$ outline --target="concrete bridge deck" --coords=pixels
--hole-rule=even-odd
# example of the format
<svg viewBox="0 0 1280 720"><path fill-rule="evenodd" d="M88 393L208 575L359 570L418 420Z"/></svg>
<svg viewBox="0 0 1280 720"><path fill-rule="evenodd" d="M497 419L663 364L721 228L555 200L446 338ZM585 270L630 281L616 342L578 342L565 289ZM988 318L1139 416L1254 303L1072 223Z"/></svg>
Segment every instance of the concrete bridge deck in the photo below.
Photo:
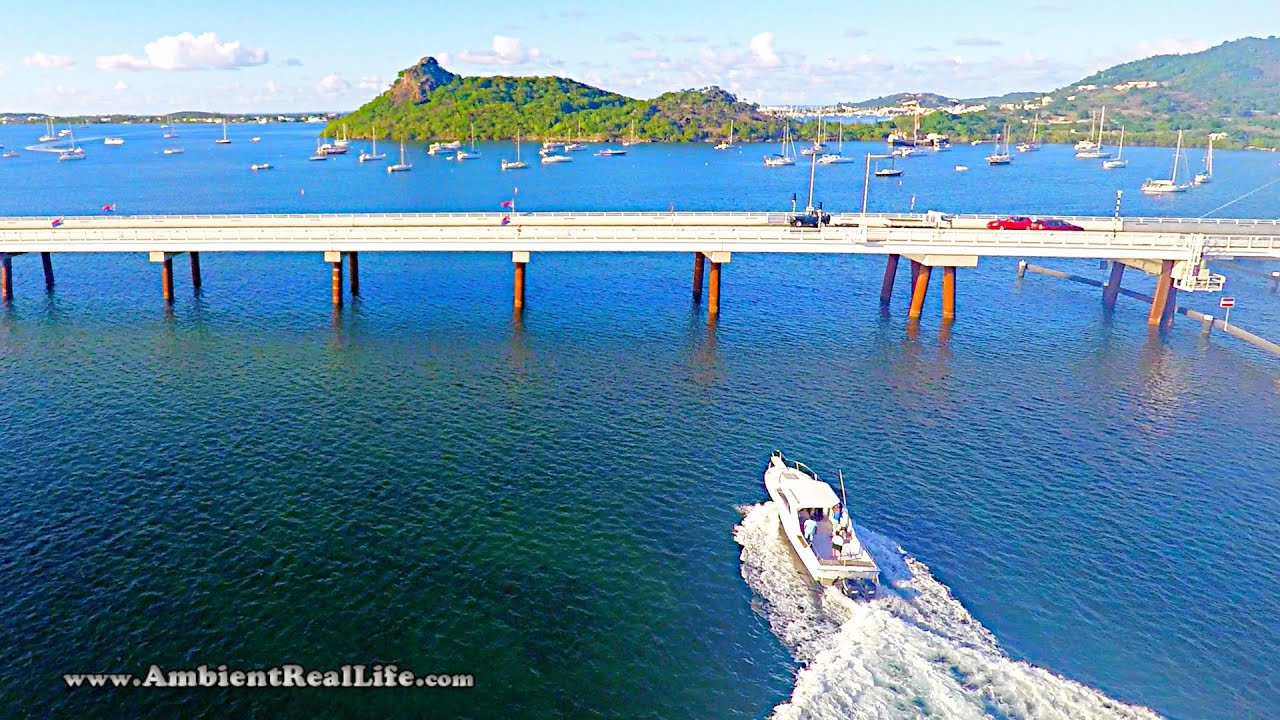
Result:
<svg viewBox="0 0 1280 720"><path fill-rule="evenodd" d="M1161 260L1188 260L1198 251L1205 257L1280 258L1280 222L1265 220L1232 221L1153 218L1067 218L1085 228L1084 232L994 231L984 229L989 216L950 216L944 223L925 215L833 215L831 225L820 228L791 228L787 213L531 213L512 216L510 225L500 225L501 213L107 216L64 217L57 228L49 218L0 218L0 253L53 252L272 252L375 251L704 252L888 254L931 254Z"/></svg>

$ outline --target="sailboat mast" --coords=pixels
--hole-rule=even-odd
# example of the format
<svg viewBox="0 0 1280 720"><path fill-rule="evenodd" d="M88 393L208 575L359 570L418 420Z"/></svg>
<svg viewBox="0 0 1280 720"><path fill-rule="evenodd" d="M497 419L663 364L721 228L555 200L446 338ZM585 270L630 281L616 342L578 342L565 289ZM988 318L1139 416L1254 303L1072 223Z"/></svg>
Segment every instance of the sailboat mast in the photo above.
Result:
<svg viewBox="0 0 1280 720"><path fill-rule="evenodd" d="M1183 134L1183 130L1179 130L1177 140L1170 181L1176 185L1176 176Z"/></svg>
<svg viewBox="0 0 1280 720"><path fill-rule="evenodd" d="M1105 122L1105 106L1101 110L1101 115L1098 126L1098 139L1097 141L1098 149L1101 150L1103 145L1103 137Z"/></svg>

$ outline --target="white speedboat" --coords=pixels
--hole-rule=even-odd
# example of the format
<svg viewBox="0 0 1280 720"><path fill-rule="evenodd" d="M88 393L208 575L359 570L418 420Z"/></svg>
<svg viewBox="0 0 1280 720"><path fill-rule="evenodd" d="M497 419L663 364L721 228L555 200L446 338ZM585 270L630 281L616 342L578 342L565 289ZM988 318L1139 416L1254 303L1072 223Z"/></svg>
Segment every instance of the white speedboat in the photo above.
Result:
<svg viewBox="0 0 1280 720"><path fill-rule="evenodd" d="M462 146L460 141L450 141L448 142L433 142L428 147L428 155L435 155L450 151L456 151Z"/></svg>
<svg viewBox="0 0 1280 720"><path fill-rule="evenodd" d="M824 155L823 155L817 160L818 164L830 165L831 164L845 164L858 162L856 158L848 157L835 153L829 153Z"/></svg>
<svg viewBox="0 0 1280 720"><path fill-rule="evenodd" d="M604 157L621 156L628 154L626 150L611 148L603 148L595 153L596 156Z"/></svg>
<svg viewBox="0 0 1280 720"><path fill-rule="evenodd" d="M105 137L103 141L104 145L111 146L121 146L125 144L124 138L120 137Z"/></svg>
<svg viewBox="0 0 1280 720"><path fill-rule="evenodd" d="M548 154L541 157L541 164L550 164L567 163L573 161L573 157L566 154Z"/></svg>
<svg viewBox="0 0 1280 720"><path fill-rule="evenodd" d="M167 147L162 150L162 155L173 155L180 154L184 153L184 149L177 147Z"/></svg>
<svg viewBox="0 0 1280 720"><path fill-rule="evenodd" d="M268 163L261 163L257 164L252 164L250 167L251 170L255 171L272 169L272 165Z"/></svg>
<svg viewBox="0 0 1280 720"><path fill-rule="evenodd" d="M14 158L19 156L18 150L11 149L3 152L3 153L0 157L6 158Z"/></svg>
<svg viewBox="0 0 1280 720"><path fill-rule="evenodd" d="M829 484L819 479L816 473L802 463L786 461L780 451L774 451L764 474L764 485L777 510L783 533L810 576L823 585L839 585L847 591L856 590L863 595L874 596L879 583L879 569L871 555L859 540L848 517L848 510ZM804 525L811 518L817 525L811 541L805 538ZM831 511L838 506L843 507L843 519L837 524L833 523ZM843 543L833 541L836 532L842 535Z"/></svg>
<svg viewBox="0 0 1280 720"><path fill-rule="evenodd" d="M460 161L479 159L481 156L481 152L473 150L469 151L465 150L458 150L454 158L455 160Z"/></svg>

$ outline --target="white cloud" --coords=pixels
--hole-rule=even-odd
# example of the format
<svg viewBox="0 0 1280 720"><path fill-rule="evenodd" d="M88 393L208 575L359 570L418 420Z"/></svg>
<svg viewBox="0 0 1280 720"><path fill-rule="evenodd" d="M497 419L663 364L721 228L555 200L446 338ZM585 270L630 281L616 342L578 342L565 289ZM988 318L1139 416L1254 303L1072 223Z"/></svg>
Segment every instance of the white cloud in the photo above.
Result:
<svg viewBox="0 0 1280 720"><path fill-rule="evenodd" d="M29 67L33 67L41 69L69 69L75 65L75 61L72 57L51 54L47 54L41 51L38 51L23 59L23 64Z"/></svg>
<svg viewBox="0 0 1280 720"><path fill-rule="evenodd" d="M282 83L274 80L266 81L264 88L268 95L277 95L281 93L283 89Z"/></svg>
<svg viewBox="0 0 1280 720"><path fill-rule="evenodd" d="M378 76L363 76L355 85L356 89L364 91L376 92L380 92L384 89L386 84Z"/></svg>
<svg viewBox="0 0 1280 720"><path fill-rule="evenodd" d="M521 65L539 57L541 53L539 49L533 48L525 49L518 38L499 35L494 35L491 49L482 51L465 50L459 53L458 58L461 62L477 65L491 65L510 66Z"/></svg>
<svg viewBox="0 0 1280 720"><path fill-rule="evenodd" d="M351 88L351 84L339 75L335 73L331 73L323 78L318 84L316 88L318 94L329 96L347 93Z"/></svg>
<svg viewBox="0 0 1280 720"><path fill-rule="evenodd" d="M113 86L114 91L125 91L129 89L129 85L125 81L121 80L117 80L117 81Z"/></svg>
<svg viewBox="0 0 1280 720"><path fill-rule="evenodd" d="M650 48L640 48L630 53L629 57L634 62L649 62L664 61L668 59L657 51Z"/></svg>
<svg viewBox="0 0 1280 720"><path fill-rule="evenodd" d="M100 70L117 71L141 71L145 70L180 71L211 69L232 69L265 64L268 60L268 52L264 49L247 47L239 41L222 42L216 33L208 32L196 35L186 31L177 35L160 37L144 46L145 58L140 58L127 54L97 57L96 65Z"/></svg>
<svg viewBox="0 0 1280 720"><path fill-rule="evenodd" d="M773 48L774 36L772 32L761 32L750 39L748 47L753 58L763 67L778 67L782 65L782 60Z"/></svg>
<svg viewBox="0 0 1280 720"><path fill-rule="evenodd" d="M1185 36L1164 36L1152 41L1146 41L1139 43L1135 51L1137 58L1144 58L1156 55L1185 54L1203 51L1210 47L1210 42Z"/></svg>

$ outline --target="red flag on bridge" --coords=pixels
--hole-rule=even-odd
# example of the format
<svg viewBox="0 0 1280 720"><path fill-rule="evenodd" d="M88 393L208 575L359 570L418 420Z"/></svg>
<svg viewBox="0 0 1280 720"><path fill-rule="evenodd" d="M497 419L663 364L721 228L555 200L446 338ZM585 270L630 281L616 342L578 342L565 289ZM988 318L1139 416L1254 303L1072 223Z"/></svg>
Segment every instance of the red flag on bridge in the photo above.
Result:
<svg viewBox="0 0 1280 720"><path fill-rule="evenodd" d="M102 210L108 212L113 212L115 209L115 204L114 203L110 204L102 205Z"/></svg>
<svg viewBox="0 0 1280 720"><path fill-rule="evenodd" d="M501 206L503 208L511 208L515 205L512 200L502 201Z"/></svg>

